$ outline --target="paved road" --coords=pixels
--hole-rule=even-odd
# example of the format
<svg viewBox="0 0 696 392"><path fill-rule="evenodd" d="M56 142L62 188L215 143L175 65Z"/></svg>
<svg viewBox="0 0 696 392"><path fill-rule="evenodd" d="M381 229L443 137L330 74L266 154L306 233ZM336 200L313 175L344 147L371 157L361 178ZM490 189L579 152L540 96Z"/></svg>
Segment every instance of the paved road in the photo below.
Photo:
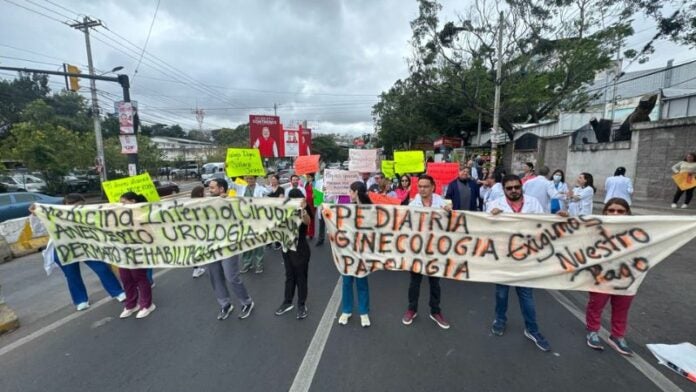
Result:
<svg viewBox="0 0 696 392"><path fill-rule="evenodd" d="M299 321L292 312L278 318L272 313L282 300L284 273L279 252L267 251L264 274L244 274L244 279L257 305L250 319L237 320L238 308L230 319L220 322L215 319L218 310L207 275L192 280L190 269L157 272L154 300L158 308L148 319L118 319L121 305L105 297L92 272L85 272L93 306L86 312L74 313L60 271L47 278L36 254L0 266L0 281L7 302L19 313L23 326L16 332L0 337L0 391L189 391L194 390L285 391L294 386L309 385L312 391L416 391L427 390L516 391L630 391L693 390L693 385L658 364L645 348L646 343L696 342L693 320L695 294L692 256L696 250L696 242L690 243L649 273L632 307L629 340L641 359L628 360L611 350L599 353L584 346L584 325L572 312L584 309L585 293L535 291L540 325L553 346L553 353L543 353L522 335L523 323L513 294L510 305L508 330L504 337L493 337L488 330L493 311L493 285L442 281L442 308L453 327L445 331L427 318L427 281L422 285L421 314L408 328L399 321L406 307L407 273L379 272L370 277L372 326L364 330L354 318L348 326L337 326L338 275L330 260L328 247L314 248L310 268L309 318Z"/></svg>

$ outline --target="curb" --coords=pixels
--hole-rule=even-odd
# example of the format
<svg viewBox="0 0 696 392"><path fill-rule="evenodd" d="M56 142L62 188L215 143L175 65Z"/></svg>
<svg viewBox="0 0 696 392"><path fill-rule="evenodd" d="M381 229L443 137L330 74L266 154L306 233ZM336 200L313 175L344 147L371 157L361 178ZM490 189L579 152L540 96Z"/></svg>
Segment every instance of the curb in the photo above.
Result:
<svg viewBox="0 0 696 392"><path fill-rule="evenodd" d="M5 304L0 304L0 335L14 330L19 328L19 321L17 316L15 312Z"/></svg>

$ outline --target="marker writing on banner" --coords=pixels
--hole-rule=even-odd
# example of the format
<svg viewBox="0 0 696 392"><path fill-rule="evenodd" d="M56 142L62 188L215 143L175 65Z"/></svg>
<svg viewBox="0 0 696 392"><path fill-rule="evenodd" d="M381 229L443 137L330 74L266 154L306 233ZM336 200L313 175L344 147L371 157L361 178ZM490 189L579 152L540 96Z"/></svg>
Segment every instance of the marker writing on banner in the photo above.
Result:
<svg viewBox="0 0 696 392"><path fill-rule="evenodd" d="M686 378L691 381L696 383L696 374L687 372L671 362L667 361L666 360L666 365L672 370Z"/></svg>

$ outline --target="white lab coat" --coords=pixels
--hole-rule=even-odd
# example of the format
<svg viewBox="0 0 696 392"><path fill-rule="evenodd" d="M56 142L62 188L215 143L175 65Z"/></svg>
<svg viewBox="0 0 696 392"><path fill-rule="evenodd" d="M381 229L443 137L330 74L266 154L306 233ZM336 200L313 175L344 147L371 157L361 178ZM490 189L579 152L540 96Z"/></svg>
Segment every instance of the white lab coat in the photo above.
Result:
<svg viewBox="0 0 696 392"><path fill-rule="evenodd" d="M606 202L610 199L615 197L625 199L630 206L631 202L631 197L634 191L632 181L629 177L621 176L614 176L606 178L605 186L606 194L604 202Z"/></svg>
<svg viewBox="0 0 696 392"><path fill-rule="evenodd" d="M557 193L553 185L553 182L548 180L542 176L537 176L523 183L523 192L525 196L528 195L534 197L542 206L544 213L550 213L550 201Z"/></svg>
<svg viewBox="0 0 696 392"><path fill-rule="evenodd" d="M520 213L525 214L543 214L544 212L543 208L537 199L532 196L523 196L524 202ZM508 203L506 197L502 197L491 201L491 202L486 204L486 211L490 212L494 209L500 209L504 213L514 213L514 212Z"/></svg>
<svg viewBox="0 0 696 392"><path fill-rule="evenodd" d="M585 188L575 187L573 190L573 198L568 200L569 204L568 212L570 216L588 215L592 214L593 205L594 188L587 186Z"/></svg>

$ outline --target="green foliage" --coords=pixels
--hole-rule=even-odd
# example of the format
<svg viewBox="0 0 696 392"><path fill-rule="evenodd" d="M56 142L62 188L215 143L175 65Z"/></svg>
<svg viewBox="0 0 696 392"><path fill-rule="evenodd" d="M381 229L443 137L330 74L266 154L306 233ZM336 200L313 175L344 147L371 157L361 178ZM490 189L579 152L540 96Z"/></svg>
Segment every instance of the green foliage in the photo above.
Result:
<svg viewBox="0 0 696 392"><path fill-rule="evenodd" d="M233 129L229 128L223 128L211 131L211 134L215 144L221 147L227 148L234 147L248 147L250 143L249 140L249 124L245 123L240 125Z"/></svg>
<svg viewBox="0 0 696 392"><path fill-rule="evenodd" d="M20 114L29 103L39 99L45 99L50 92L48 85L48 77L44 75L19 73L18 77L10 81L4 80L0 81L0 127L7 126L20 121Z"/></svg>
<svg viewBox="0 0 696 392"><path fill-rule="evenodd" d="M312 154L317 154L321 156L321 160L325 162L334 162L338 161L341 162L348 159L348 151L345 149L338 146L334 135L315 135L312 139Z"/></svg>
<svg viewBox="0 0 696 392"><path fill-rule="evenodd" d="M128 155L121 154L121 145L118 137L111 137L104 140L104 150L105 162L107 170L107 177L110 179L125 177L128 175ZM156 175L163 162L163 154L151 141L149 137L142 135L137 135L138 147L138 171L141 172L147 171L152 176Z"/></svg>

